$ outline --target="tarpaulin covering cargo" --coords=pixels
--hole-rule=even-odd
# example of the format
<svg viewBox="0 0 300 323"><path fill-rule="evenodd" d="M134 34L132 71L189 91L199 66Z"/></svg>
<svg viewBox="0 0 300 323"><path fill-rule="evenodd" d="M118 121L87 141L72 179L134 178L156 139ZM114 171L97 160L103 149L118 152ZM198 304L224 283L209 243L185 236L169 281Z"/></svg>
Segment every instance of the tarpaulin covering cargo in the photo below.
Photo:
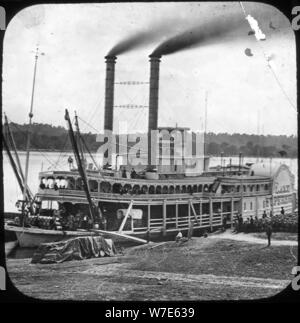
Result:
<svg viewBox="0 0 300 323"><path fill-rule="evenodd" d="M91 258L101 257L108 256L113 256L117 253L113 241L110 239L105 239L101 236L88 236L86 237L78 237L63 241L51 243L45 243L41 244L35 252L32 259L31 263L39 263L43 264L56 263L60 263L65 261L76 260L81 260Z"/></svg>

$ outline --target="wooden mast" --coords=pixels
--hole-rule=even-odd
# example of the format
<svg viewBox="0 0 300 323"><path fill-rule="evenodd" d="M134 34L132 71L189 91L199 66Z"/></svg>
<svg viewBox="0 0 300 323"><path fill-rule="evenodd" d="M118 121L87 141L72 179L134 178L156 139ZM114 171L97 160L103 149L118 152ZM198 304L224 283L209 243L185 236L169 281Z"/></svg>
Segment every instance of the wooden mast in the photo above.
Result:
<svg viewBox="0 0 300 323"><path fill-rule="evenodd" d="M24 187L23 182L17 168L17 166L13 158L7 142L4 136L2 136L2 141L4 145L4 147L7 152L8 157L16 177L22 193L23 191L24 193Z"/></svg>
<svg viewBox="0 0 300 323"><path fill-rule="evenodd" d="M25 169L24 183L23 198L23 203L22 210L24 213L24 209L26 201L26 195L28 188L27 184L28 180L29 161L30 149L30 132L32 123L33 111L34 94L35 88L36 73L37 69L38 53L39 50L37 46L35 57L34 71L33 80L30 109L29 116L29 122L27 132L26 156Z"/></svg>
<svg viewBox="0 0 300 323"><path fill-rule="evenodd" d="M20 187L22 186L21 191L23 194L24 186L24 176L21 165L18 153L16 147L14 139L9 126L8 120L6 114L4 114L5 120L4 127L6 139L5 146L5 150L6 148L8 155L9 153L9 159L13 161L12 167L19 183L19 179L20 180L22 185ZM31 201L33 200L33 196L28 186L27 187L27 198ZM11 148L14 152L16 160L16 163L14 160L12 155L10 151Z"/></svg>
<svg viewBox="0 0 300 323"><path fill-rule="evenodd" d="M96 217L95 206L92 201L91 198L89 190L86 176L81 160L80 155L76 141L76 140L72 126L67 108L65 111L65 119L67 122L69 131L69 135L73 150L78 167L78 170L80 175L83 182L83 187L88 201L90 212L90 216L94 224Z"/></svg>

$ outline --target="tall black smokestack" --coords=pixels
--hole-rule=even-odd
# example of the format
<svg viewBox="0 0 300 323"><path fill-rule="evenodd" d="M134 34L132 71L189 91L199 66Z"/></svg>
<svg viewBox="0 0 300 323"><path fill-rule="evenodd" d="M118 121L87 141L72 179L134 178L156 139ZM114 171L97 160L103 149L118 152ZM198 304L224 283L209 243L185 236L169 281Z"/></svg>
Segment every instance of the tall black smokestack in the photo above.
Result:
<svg viewBox="0 0 300 323"><path fill-rule="evenodd" d="M148 165L151 165L151 130L157 130L158 124L158 109L159 87L159 70L160 60L161 56L159 55L153 56L155 55L150 55L150 81L149 104L149 108L148 131Z"/></svg>
<svg viewBox="0 0 300 323"><path fill-rule="evenodd" d="M113 56L105 56L106 62L106 74L105 95L105 105L104 124L104 130L113 130L113 125L114 103L114 86L115 70L116 56L111 55Z"/></svg>
<svg viewBox="0 0 300 323"><path fill-rule="evenodd" d="M152 130L156 130L158 126L158 108L159 86L159 72L160 56L156 56L150 55L150 82L149 103L149 113L148 128L149 132Z"/></svg>

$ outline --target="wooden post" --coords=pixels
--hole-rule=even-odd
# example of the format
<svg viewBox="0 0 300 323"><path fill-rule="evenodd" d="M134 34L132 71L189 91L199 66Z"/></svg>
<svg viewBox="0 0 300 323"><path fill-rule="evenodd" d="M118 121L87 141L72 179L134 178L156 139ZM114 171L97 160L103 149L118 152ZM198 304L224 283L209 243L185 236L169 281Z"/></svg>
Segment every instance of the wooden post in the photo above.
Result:
<svg viewBox="0 0 300 323"><path fill-rule="evenodd" d="M190 226L191 218L191 214L190 201L188 203L188 228Z"/></svg>
<svg viewBox="0 0 300 323"><path fill-rule="evenodd" d="M212 233L213 224L213 220L212 222L213 218L213 205L211 197L209 199L209 204L210 220L210 229Z"/></svg>
<svg viewBox="0 0 300 323"><path fill-rule="evenodd" d="M241 200L240 204L241 202L241 214L243 218L244 212L244 200L242 195L240 202Z"/></svg>
<svg viewBox="0 0 300 323"><path fill-rule="evenodd" d="M258 216L258 198L259 197L255 196L255 216Z"/></svg>
<svg viewBox="0 0 300 323"><path fill-rule="evenodd" d="M175 210L176 224L176 229L178 229L178 203L176 202L175 206Z"/></svg>
<svg viewBox="0 0 300 323"><path fill-rule="evenodd" d="M196 212L193 205L191 200L189 200L190 206L193 212L195 219L197 223L198 225L199 223Z"/></svg>
<svg viewBox="0 0 300 323"><path fill-rule="evenodd" d="M118 233L121 233L122 232L124 227L129 215L133 205L133 201L132 199L127 210L124 218L122 222L118 231Z"/></svg>
<svg viewBox="0 0 300 323"><path fill-rule="evenodd" d="M233 229L233 223L234 209L234 202L232 197L231 200L231 229Z"/></svg>
<svg viewBox="0 0 300 323"><path fill-rule="evenodd" d="M166 236L166 200L164 200L163 203L163 236Z"/></svg>
<svg viewBox="0 0 300 323"><path fill-rule="evenodd" d="M221 207L220 205L221 211L221 221L220 225L223 226L223 202L221 199Z"/></svg>
<svg viewBox="0 0 300 323"><path fill-rule="evenodd" d="M151 223L151 206L152 205L148 204L148 216L147 231L147 240L149 243L150 239L150 235Z"/></svg>
<svg viewBox="0 0 300 323"><path fill-rule="evenodd" d="M200 220L200 228L202 225L202 201L200 200L199 206L200 210L199 208Z"/></svg>

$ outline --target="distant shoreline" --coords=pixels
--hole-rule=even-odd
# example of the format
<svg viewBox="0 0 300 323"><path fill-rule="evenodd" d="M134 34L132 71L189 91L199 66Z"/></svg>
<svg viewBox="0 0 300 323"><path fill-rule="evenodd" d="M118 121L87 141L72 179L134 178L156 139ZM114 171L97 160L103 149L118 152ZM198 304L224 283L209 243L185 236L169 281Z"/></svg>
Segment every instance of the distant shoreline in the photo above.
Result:
<svg viewBox="0 0 300 323"><path fill-rule="evenodd" d="M71 150L67 150L63 151L59 150L38 149L31 149L30 152L34 152L53 153L68 153L73 154L73 151ZM249 158L268 159L282 159L286 160L293 159L299 159L296 157L282 157L278 156L278 157L268 156L264 156L256 157L258 156L253 156L247 155L249 156L243 156L243 158ZM237 155L230 155L226 156L223 156L223 158L239 158L239 156ZM219 155L209 155L209 157L214 158L221 158L221 156ZM16 152L21 153L26 153L26 151L24 150L19 150ZM91 151L92 154L97 153L92 151ZM2 152L5 152L4 148Z"/></svg>

